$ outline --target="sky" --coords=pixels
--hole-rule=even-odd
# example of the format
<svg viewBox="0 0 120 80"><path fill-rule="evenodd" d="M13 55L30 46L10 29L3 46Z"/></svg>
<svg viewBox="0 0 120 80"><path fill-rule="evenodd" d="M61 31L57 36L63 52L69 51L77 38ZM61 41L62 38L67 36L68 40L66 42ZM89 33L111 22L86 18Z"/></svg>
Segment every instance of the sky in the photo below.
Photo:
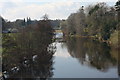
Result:
<svg viewBox="0 0 120 80"><path fill-rule="evenodd" d="M32 19L37 19L37 20L41 19L44 14L48 14L49 18L52 19L67 19L67 18L71 13L75 13L81 6L89 6L87 5L94 4L100 2L106 2L108 5L113 6L116 4L114 3L118 1L116 0L0 0L0 15L4 18L11 21L15 21L17 19L21 19L29 17Z"/></svg>

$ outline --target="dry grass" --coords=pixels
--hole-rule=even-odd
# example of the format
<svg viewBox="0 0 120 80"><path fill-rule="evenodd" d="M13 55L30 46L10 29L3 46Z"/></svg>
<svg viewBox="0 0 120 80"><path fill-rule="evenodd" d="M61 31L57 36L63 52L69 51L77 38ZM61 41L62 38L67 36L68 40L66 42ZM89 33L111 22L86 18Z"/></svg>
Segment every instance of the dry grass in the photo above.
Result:
<svg viewBox="0 0 120 80"><path fill-rule="evenodd" d="M118 42L118 35L119 31L117 30L118 31L114 31L112 35L111 33L110 42L111 44L114 48L118 48L119 47Z"/></svg>

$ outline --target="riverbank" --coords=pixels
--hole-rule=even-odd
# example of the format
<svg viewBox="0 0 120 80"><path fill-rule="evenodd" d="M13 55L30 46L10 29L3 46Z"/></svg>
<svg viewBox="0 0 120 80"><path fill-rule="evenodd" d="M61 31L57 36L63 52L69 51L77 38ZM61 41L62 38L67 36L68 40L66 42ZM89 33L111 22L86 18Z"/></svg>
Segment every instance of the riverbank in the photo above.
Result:
<svg viewBox="0 0 120 80"><path fill-rule="evenodd" d="M120 46L118 44L118 36L113 35L110 39L106 40L103 39L97 36L87 36L73 35L63 35L66 37L71 37L72 39L72 37L85 38L89 38L103 43L104 42L111 46L112 48L116 49L120 49Z"/></svg>

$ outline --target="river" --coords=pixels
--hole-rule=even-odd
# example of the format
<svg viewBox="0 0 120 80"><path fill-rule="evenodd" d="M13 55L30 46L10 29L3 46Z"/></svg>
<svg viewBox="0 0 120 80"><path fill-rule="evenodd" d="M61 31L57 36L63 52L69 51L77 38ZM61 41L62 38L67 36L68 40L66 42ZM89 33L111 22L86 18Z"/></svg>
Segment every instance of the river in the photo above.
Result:
<svg viewBox="0 0 120 80"><path fill-rule="evenodd" d="M57 49L54 55L54 66L53 64L54 69L53 73L54 73L53 77L56 78L118 78L118 74L117 61L113 55L114 54L118 55L116 54L118 53L114 53L110 52L110 49L107 49L109 47L106 45L102 45L99 43L95 44L97 43L92 42L92 43L84 41L80 42L80 40L77 42L69 42L68 40L68 43L64 42L55 42ZM105 48L106 47L106 50Z"/></svg>

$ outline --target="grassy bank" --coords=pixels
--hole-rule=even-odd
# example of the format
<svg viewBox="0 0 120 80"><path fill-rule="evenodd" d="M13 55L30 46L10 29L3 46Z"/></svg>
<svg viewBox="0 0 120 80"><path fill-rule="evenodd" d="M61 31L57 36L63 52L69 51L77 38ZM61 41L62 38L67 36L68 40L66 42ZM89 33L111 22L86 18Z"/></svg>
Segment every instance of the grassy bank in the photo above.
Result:
<svg viewBox="0 0 120 80"><path fill-rule="evenodd" d="M116 48L120 48L119 41L119 36L118 38L119 34L118 35L119 31L117 30L118 31L114 31L112 35L111 33L111 36L109 40L110 43L112 47L118 49Z"/></svg>
<svg viewBox="0 0 120 80"><path fill-rule="evenodd" d="M118 44L118 31L114 31L116 32L113 32L113 35L112 33L110 39L106 40L104 40L100 37L96 36L87 36L73 35L65 35L65 36L73 38L72 37L86 38L90 38L94 40L96 40L102 42L106 42L107 43L112 47L116 49L120 48L120 46Z"/></svg>

